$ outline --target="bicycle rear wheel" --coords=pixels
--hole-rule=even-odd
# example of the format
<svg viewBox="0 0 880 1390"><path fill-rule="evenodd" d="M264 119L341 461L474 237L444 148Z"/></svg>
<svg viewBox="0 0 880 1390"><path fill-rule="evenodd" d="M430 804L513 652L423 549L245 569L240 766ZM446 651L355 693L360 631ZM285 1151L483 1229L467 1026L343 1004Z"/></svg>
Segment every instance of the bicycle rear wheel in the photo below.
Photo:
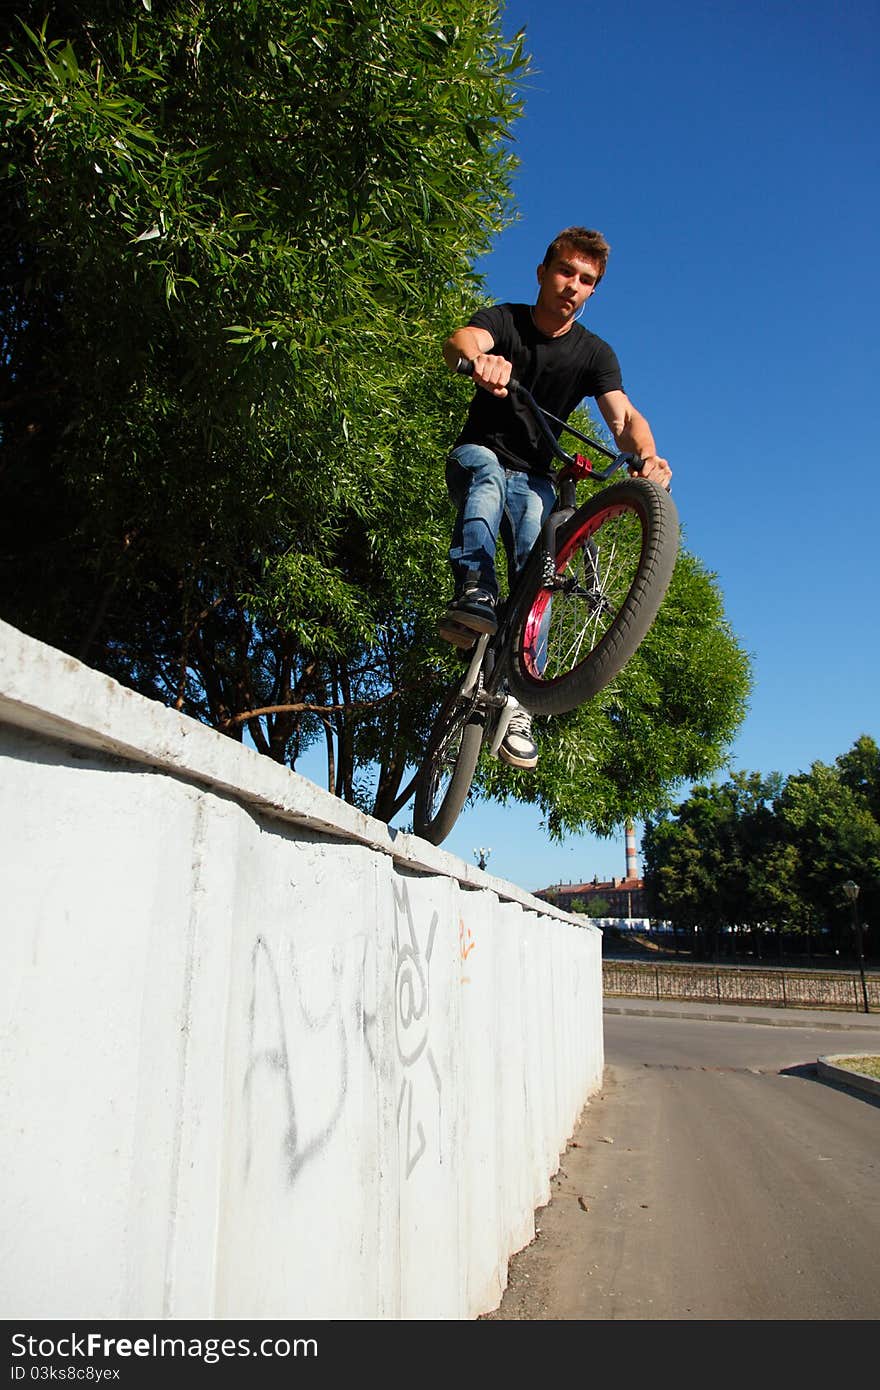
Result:
<svg viewBox="0 0 880 1390"><path fill-rule="evenodd" d="M467 798L483 739L485 716L477 709L473 700L462 699L457 686L444 702L433 726L416 786L413 823L414 834L438 846L451 831Z"/></svg>
<svg viewBox="0 0 880 1390"><path fill-rule="evenodd" d="M631 658L653 622L671 579L678 547L678 520L675 506L666 490L647 480L627 479L598 493L560 529L551 575L540 573L541 556L537 556L515 619L509 689L533 713L562 714L585 702L603 688Z"/></svg>

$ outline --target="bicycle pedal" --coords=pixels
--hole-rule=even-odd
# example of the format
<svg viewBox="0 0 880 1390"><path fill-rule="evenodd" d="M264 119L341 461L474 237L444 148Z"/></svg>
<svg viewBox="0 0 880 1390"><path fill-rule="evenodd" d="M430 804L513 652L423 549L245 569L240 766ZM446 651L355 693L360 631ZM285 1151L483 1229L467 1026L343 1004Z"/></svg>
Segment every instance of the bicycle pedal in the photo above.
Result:
<svg viewBox="0 0 880 1390"><path fill-rule="evenodd" d="M457 622L451 616L444 616L438 622L438 634L445 640L463 650L470 650L475 645L478 634L472 629L468 628Z"/></svg>

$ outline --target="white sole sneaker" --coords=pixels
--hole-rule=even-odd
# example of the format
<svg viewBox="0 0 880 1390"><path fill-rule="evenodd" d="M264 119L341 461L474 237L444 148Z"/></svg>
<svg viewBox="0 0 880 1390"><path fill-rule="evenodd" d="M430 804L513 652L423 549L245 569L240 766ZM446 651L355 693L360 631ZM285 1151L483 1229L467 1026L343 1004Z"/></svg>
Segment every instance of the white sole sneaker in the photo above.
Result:
<svg viewBox="0 0 880 1390"><path fill-rule="evenodd" d="M530 754L524 752L518 753L508 749L502 744L498 750L500 759L510 766L530 770L537 766L538 758L537 750Z"/></svg>

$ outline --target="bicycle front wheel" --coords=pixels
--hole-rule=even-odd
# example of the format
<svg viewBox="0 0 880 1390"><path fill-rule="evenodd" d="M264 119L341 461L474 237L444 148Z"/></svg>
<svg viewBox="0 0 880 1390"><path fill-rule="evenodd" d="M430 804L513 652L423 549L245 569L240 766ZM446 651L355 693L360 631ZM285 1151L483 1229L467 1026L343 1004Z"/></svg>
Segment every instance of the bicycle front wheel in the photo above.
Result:
<svg viewBox="0 0 880 1390"><path fill-rule="evenodd" d="M485 717L475 706L473 700L462 699L457 686L443 704L433 726L415 792L413 833L438 846L451 831L467 798L478 759L483 737Z"/></svg>
<svg viewBox="0 0 880 1390"><path fill-rule="evenodd" d="M648 480L627 479L598 493L559 530L555 558L547 573L540 573L540 555L533 560L533 576L527 584L515 620L509 687L513 695L531 712L551 715L566 713L591 698L617 675L639 646L655 618L671 578L678 548L678 516L668 492Z"/></svg>

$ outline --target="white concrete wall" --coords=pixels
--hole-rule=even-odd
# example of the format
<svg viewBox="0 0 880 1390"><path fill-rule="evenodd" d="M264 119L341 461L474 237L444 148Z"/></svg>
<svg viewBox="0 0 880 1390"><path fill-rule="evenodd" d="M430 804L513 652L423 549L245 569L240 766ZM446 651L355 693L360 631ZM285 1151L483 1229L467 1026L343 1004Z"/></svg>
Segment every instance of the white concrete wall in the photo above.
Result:
<svg viewBox="0 0 880 1390"><path fill-rule="evenodd" d="M549 1199L549 1181L580 1110L602 1075L600 933L446 853L362 815L291 772L0 624L0 1066L1 1316L7 1319L471 1318L498 1305L510 1255L533 1238L533 1209Z"/></svg>

